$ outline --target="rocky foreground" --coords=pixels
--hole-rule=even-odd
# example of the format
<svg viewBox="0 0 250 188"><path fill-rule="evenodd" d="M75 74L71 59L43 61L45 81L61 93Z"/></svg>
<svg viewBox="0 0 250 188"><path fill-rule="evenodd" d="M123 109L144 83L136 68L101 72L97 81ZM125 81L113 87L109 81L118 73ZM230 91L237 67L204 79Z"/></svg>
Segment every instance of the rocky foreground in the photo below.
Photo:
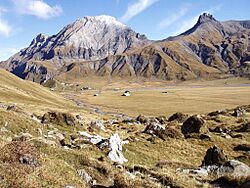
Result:
<svg viewBox="0 0 250 188"><path fill-rule="evenodd" d="M15 105L10 106L0 103L0 187L10 187L15 188L24 187L28 188L45 187L63 187L67 188L88 187L184 187L240 187L245 188L250 186L250 143L250 106L242 106L234 109L212 112L207 114L191 115L180 113L176 113L169 117L162 116L158 117L146 117L141 115L136 118L122 117L87 120L83 115L51 111L41 114L30 113Z"/></svg>

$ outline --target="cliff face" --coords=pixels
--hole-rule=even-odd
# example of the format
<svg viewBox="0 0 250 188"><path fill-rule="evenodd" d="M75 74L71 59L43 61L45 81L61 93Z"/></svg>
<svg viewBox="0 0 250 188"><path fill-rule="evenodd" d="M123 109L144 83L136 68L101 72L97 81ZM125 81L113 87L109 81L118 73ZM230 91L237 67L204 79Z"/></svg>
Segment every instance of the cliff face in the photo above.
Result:
<svg viewBox="0 0 250 188"><path fill-rule="evenodd" d="M149 41L146 37L135 32L128 27L109 16L86 17L78 20L62 29L58 34L49 37L39 34L31 43L29 47L22 50L8 60L0 64L0 66L24 79L29 79L37 82L41 82L49 78L60 76L60 74L66 74L70 76L73 72L78 78L85 77L90 75L127 78L136 77L155 78L167 80L183 80L212 77L218 77L223 74L245 75L249 75L249 70L250 48L249 44L250 32L250 21L236 21L218 22L212 15L206 14L202 14L199 18L196 24L189 30L178 36L169 38L161 41Z"/></svg>

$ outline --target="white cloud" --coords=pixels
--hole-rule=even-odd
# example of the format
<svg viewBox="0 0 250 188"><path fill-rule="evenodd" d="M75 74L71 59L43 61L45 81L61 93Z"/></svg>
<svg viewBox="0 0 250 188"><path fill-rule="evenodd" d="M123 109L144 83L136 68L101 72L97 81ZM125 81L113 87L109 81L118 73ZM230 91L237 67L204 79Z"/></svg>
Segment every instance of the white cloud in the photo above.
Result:
<svg viewBox="0 0 250 188"><path fill-rule="evenodd" d="M121 18L121 21L125 22L129 20L146 9L147 8L157 2L159 0L138 0L134 3L129 5L125 13Z"/></svg>
<svg viewBox="0 0 250 188"><path fill-rule="evenodd" d="M49 19L49 18L61 15L63 11L61 7L57 5L53 6L48 5L47 3L42 0L12 0L14 3L18 12L22 14L35 16L39 18L45 19Z"/></svg>
<svg viewBox="0 0 250 188"><path fill-rule="evenodd" d="M160 29L165 28L173 24L181 18L186 15L189 9L189 7L187 6L185 7L183 7L179 10L166 18L159 23L158 26Z"/></svg>
<svg viewBox="0 0 250 188"><path fill-rule="evenodd" d="M199 16L203 13L206 13L213 14L217 12L221 9L222 5L220 5L222 4L215 6L207 10L205 10L201 12L195 16L191 18L187 19L182 22L181 23L176 31L172 33L173 36L178 35L186 31L195 25L198 20Z"/></svg>
<svg viewBox="0 0 250 188"><path fill-rule="evenodd" d="M9 36L11 32L11 28L12 29L10 25L9 25L7 21L5 21L2 17L2 13L6 12L7 10L1 7L0 8L0 35L2 35Z"/></svg>

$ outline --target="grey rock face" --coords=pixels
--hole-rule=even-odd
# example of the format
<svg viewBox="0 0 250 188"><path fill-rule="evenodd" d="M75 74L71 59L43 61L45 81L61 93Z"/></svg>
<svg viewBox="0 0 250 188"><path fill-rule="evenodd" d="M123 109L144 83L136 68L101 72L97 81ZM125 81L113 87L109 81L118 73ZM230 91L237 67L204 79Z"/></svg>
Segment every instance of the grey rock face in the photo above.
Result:
<svg viewBox="0 0 250 188"><path fill-rule="evenodd" d="M58 34L48 37L40 34L34 38L29 47L21 51L20 56L24 58L36 60L62 59L66 60L68 59L72 59L95 60L104 58L111 55L122 53L134 47L146 44L148 41L145 37L133 31L133 30L119 22L114 18L110 16L102 15L103 16L89 17L85 17L76 21L62 29Z"/></svg>
<svg viewBox="0 0 250 188"><path fill-rule="evenodd" d="M61 69L65 62L70 62L73 60L80 61L85 61L89 60L93 61L102 59L112 55L120 54L134 48L143 46L150 43L150 42L145 36L135 32L130 28L119 22L114 17L103 15L101 16L91 17L91 16L80 19L62 29L58 34L51 36L46 36L42 34L37 35L32 41L29 47L22 50L0 65L3 68L11 72L24 79L32 80L38 82L42 82L52 77L56 74L56 70ZM54 69L50 70L40 62L43 62L46 61L54 67Z"/></svg>

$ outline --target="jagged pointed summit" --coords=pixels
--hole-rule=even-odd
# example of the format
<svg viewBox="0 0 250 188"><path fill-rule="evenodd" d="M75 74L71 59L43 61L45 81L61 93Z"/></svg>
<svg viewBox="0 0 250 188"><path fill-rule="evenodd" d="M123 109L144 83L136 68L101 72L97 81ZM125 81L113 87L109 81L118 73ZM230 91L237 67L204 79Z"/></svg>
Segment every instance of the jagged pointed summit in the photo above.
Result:
<svg viewBox="0 0 250 188"><path fill-rule="evenodd" d="M206 22L216 21L217 23L217 21L213 16L213 15L208 13L204 13L200 15L198 19L197 24L208 23Z"/></svg>
<svg viewBox="0 0 250 188"><path fill-rule="evenodd" d="M209 33L216 33L220 35L224 35L224 32L222 24L213 17L213 15L206 13L204 13L200 15L196 23L192 28L181 34L180 35L180 36L194 34L198 35L200 37L204 37Z"/></svg>

